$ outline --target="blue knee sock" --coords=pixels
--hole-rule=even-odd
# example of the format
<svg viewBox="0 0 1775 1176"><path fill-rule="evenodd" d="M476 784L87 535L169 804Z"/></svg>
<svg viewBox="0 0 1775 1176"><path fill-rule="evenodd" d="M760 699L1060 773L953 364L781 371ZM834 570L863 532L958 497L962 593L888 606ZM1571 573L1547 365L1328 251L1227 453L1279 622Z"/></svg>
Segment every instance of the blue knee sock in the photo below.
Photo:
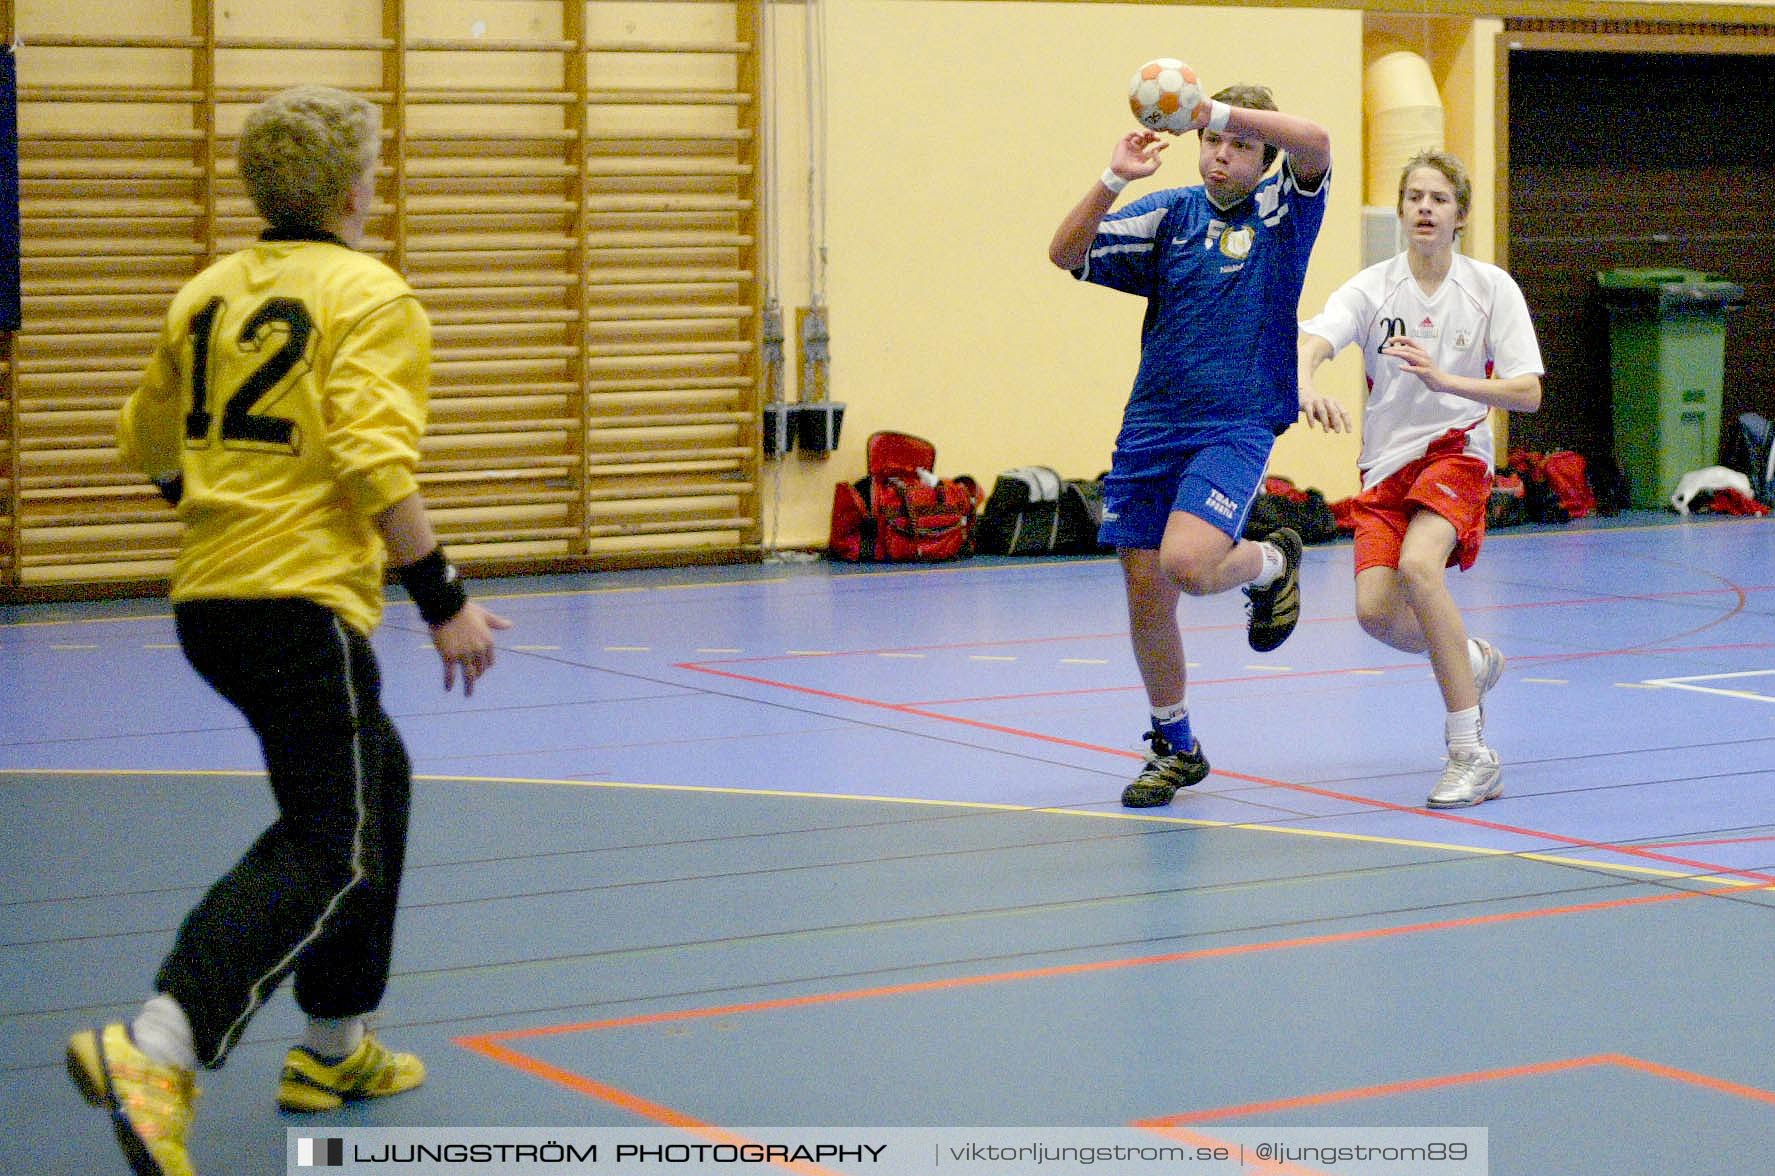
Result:
<svg viewBox="0 0 1775 1176"><path fill-rule="evenodd" d="M1163 708L1161 713L1154 713L1152 717L1153 727L1171 748L1173 752L1188 752L1196 748L1187 707L1181 703L1174 707Z"/></svg>

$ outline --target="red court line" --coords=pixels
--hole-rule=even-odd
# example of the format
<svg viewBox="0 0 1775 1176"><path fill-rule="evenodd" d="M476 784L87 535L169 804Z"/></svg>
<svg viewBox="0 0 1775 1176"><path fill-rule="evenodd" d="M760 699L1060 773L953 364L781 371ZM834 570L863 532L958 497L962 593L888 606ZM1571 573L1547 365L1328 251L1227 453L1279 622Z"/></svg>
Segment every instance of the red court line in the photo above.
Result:
<svg viewBox="0 0 1775 1176"><path fill-rule="evenodd" d="M1605 1055L1616 1065L1636 1069L1661 1077L1694 1085L1717 1092L1775 1105L1775 1092L1649 1061L1628 1055Z"/></svg>
<svg viewBox="0 0 1775 1176"><path fill-rule="evenodd" d="M1419 659L1405 663L1390 663L1316 670L1286 671L1209 678L1193 676L1188 680L1193 687L1336 677L1370 673L1391 673L1417 670L1428 676L1430 669L1427 660ZM1775 649L1775 641L1721 645L1634 648L1588 652L1510 656L1509 665L1516 668L1531 663L1566 662L1624 656ZM1043 698L1136 692L1145 690L1138 684L1116 687L1094 687L949 698L913 700L903 705L927 707L1030 700ZM696 669L713 663L684 663L674 668Z"/></svg>
<svg viewBox="0 0 1775 1176"><path fill-rule="evenodd" d="M675 1109L540 1060L507 1046L507 1042L829 1005L934 992L949 992L998 984L1093 974L1150 966L1257 955L1277 951L1375 941L1417 934L1501 925L1530 920L1670 904L1730 891L1730 887L1711 890L1681 891L1317 935L1085 963L1052 966L680 1010L493 1032L454 1038L453 1043L528 1075L596 1099L658 1124L682 1129L719 1142L737 1142L738 1137ZM1272 1104L1249 1105L1191 1114L1204 1119L1271 1110ZM1698 1083L1747 1097L1764 1097L1764 1092L1694 1075ZM1424 1079L1412 1084L1365 1088L1371 1094L1436 1084L1438 1080ZM1190 1115L1134 1124L1174 1126L1195 1120ZM1329 1102L1358 1095L1335 1093L1305 1097ZM1644 1062L1647 1072L1665 1074L1665 1070ZM1443 1085L1454 1085L1458 1077L1439 1081Z"/></svg>
<svg viewBox="0 0 1775 1176"><path fill-rule="evenodd" d="M1009 647L1109 639L1127 639L1127 630L1105 633L1089 633L932 644L823 651L816 654L774 654L715 659L679 666L693 669L707 666L753 664L763 662L804 660L809 657L830 658L875 656L885 653L951 651L982 648ZM1631 602L1650 602L1687 597L1736 594L1740 603L1725 619L1744 608L1746 594L1775 590L1775 585L1743 587L1728 584L1724 587L1655 593L1566 598L1559 600L1471 606L1462 610L1470 614ZM1244 630L1243 622L1180 626L1183 634ZM1301 625L1315 625L1356 621L1354 614L1325 617L1302 618ZM1605 656L1616 651L1564 655L1542 655L1548 658ZM1717 620L1700 628L1713 627ZM1749 648L1765 648L1764 643Z"/></svg>
<svg viewBox="0 0 1775 1176"><path fill-rule="evenodd" d="M1618 1053L1605 1053L1525 1065L1430 1077L1203 1110L1137 1121L1134 1126L1155 1130L1180 1125L1279 1113L1310 1107L1502 1080L1537 1076L1599 1066L1615 1066L1733 1096L1775 1105L1775 1092Z"/></svg>
<svg viewBox="0 0 1775 1176"><path fill-rule="evenodd" d="M1481 819L1453 811L1425 809L1303 784L1292 783L1216 768L1217 775L1269 787L1314 795L1375 810L1387 811L1471 826L1557 844L1567 848L1594 850L1681 868L1710 876L1737 877L1761 884L1775 883L1775 875L1744 870L1668 855L1640 847L1615 845ZM1141 758L1139 751L1108 747L926 709L719 669L700 663L677 663L679 668L832 700L974 728L1060 746L1136 759Z"/></svg>
<svg viewBox="0 0 1775 1176"><path fill-rule="evenodd" d="M527 1074L593 1097L659 1125L679 1129L714 1143L747 1146L756 1142L709 1123L695 1119L672 1108L636 1096L611 1085L594 1080L499 1045L491 1036L457 1039L457 1044ZM783 1160L766 1162L773 1166L813 1176L838 1176L833 1171L810 1163Z"/></svg>
<svg viewBox="0 0 1775 1176"><path fill-rule="evenodd" d="M885 710L1025 738L1032 738L1042 742L1097 752L1113 750L1093 744L923 709L907 704L899 704L789 683L778 680L713 668L709 664L677 663L674 668L682 669L855 705ZM1114 754L1139 754L1114 750Z"/></svg>
<svg viewBox="0 0 1775 1176"><path fill-rule="evenodd" d="M1605 843L1488 820L1453 811L1425 809L1302 784L1283 782L1216 768L1217 774L1240 780L1365 806L1374 809L1436 819L1526 837L1554 842L1569 849L1595 850L1674 866L1703 875L1740 878L1765 886L1775 883L1775 875L1749 870L1739 870L1712 863L1660 853L1642 847ZM1742 889L1719 891L1723 893L1742 893Z"/></svg>
<svg viewBox="0 0 1775 1176"><path fill-rule="evenodd" d="M1615 1066L1725 1094L1775 1105L1775 1092L1652 1062L1625 1054L1607 1053L1518 1066L1430 1077L1210 1109L1134 1121L1131 1126L1198 1147L1240 1147L1235 1143L1190 1129L1190 1124L1281 1113L1311 1107L1496 1081L1548 1075L1601 1066ZM1254 1171L1305 1176L1325 1176L1325 1170L1270 1164L1248 1159Z"/></svg>
<svg viewBox="0 0 1775 1176"><path fill-rule="evenodd" d="M1322 796L1375 809L1428 817L1550 841L1572 848L1591 849L1698 870L1709 875L1741 877L1760 883L1775 882L1775 876L1678 858L1638 848L1613 845L1487 821L1442 810L1430 810L1223 770L1220 774L1258 784ZM1139 752L1097 747L1082 742L949 715L908 705L854 697L789 683L715 669L712 663L678 663L676 667L903 713L1059 745L1139 758ZM1680 640L1724 623L1747 608L1749 590L1716 576L1723 588L1645 595L1638 599L1661 599L1679 596L1713 595L1727 591L1736 597L1736 604L1726 612L1698 626L1658 639L1664 642ZM1611 651L1594 651L1590 656L1606 653L1650 652L1647 645ZM1633 596L1597 598L1599 602L1630 600ZM1499 607L1542 607L1537 605Z"/></svg>
<svg viewBox="0 0 1775 1176"><path fill-rule="evenodd" d="M1680 902L1696 898L1744 891L1736 887L1679 891L1431 921L1108 960L973 975L757 1001L501 1031L455 1039L458 1044L504 1042L816 1006L1122 970L1159 965L1254 955L1275 951L1372 941L1404 936Z"/></svg>
<svg viewBox="0 0 1775 1176"><path fill-rule="evenodd" d="M1187 1124L1272 1114L1343 1102L1413 1093L1505 1079L1536 1076L1607 1064L1624 1055L1602 1054L1505 1068L1429 1077L1195 1111L1137 1121L1134 1126L1156 1131Z"/></svg>
<svg viewBox="0 0 1775 1176"><path fill-rule="evenodd" d="M1133 1121L1130 1125L1200 1148L1239 1148L1239 1144L1193 1130L1186 1125L1270 1114L1372 1098L1387 1098L1393 1094L1410 1094L1517 1078L1530 1078L1599 1066L1615 1066L1733 1096L1775 1105L1775 1093L1751 1086L1623 1054L1594 1054L1545 1062L1407 1080L1297 1096L1189 1112ZM1300 1176L1329 1176L1327 1169L1303 1169L1289 1165L1265 1164L1247 1157L1253 1171Z"/></svg>

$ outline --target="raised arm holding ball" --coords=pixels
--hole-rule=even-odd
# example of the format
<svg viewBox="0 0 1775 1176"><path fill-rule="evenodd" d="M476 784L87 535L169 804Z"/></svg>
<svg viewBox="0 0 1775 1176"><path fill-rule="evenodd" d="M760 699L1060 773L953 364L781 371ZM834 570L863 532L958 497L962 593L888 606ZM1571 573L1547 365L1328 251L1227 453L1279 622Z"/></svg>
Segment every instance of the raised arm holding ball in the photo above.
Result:
<svg viewBox="0 0 1775 1176"><path fill-rule="evenodd" d="M1307 262L1325 213L1330 137L1316 122L1278 111L1267 87L1236 84L1203 100L1191 70L1162 60L1137 73L1130 92L1137 116L1177 133L1197 132L1201 184L1152 192L1110 212L1123 187L1159 172L1167 142L1149 126L1117 140L1107 169L1063 219L1050 244L1050 260L1080 279L1147 299L1141 360L1105 484L1103 540L1116 546L1122 564L1133 646L1152 714L1147 763L1121 797L1124 807L1158 807L1207 776L1210 767L1191 729L1178 605L1181 594L1204 597L1242 586L1249 600L1248 643L1262 653L1278 648L1298 624L1301 538L1284 527L1255 542L1241 537L1249 508L1260 487L1274 441L1299 416L1295 375L1296 314ZM1150 121L1142 111L1143 96L1159 109Z"/></svg>

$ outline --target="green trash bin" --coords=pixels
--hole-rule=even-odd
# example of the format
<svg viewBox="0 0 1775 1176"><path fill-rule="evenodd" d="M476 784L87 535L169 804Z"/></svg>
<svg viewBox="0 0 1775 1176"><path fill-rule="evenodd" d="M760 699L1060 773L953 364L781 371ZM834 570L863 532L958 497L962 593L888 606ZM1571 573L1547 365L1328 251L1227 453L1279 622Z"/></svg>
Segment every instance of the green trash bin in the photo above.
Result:
<svg viewBox="0 0 1775 1176"><path fill-rule="evenodd" d="M1743 287L1692 269L1623 267L1597 272L1596 280L1609 320L1614 450L1616 460L1631 486L1631 505L1636 508L1664 508L1683 473L1717 464L1719 460L1726 314L1744 303Z"/></svg>

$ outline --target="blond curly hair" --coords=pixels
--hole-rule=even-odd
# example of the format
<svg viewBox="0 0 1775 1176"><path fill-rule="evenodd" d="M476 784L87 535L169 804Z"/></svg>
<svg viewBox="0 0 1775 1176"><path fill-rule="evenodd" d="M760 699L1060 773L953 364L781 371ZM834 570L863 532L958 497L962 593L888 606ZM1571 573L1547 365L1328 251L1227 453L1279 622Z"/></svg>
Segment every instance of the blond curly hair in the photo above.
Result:
<svg viewBox="0 0 1775 1176"><path fill-rule="evenodd" d="M246 119L238 144L239 170L256 210L275 229L288 232L324 232L344 213L352 186L380 153L380 110L361 97L328 86L304 85L280 91L254 109Z"/></svg>

